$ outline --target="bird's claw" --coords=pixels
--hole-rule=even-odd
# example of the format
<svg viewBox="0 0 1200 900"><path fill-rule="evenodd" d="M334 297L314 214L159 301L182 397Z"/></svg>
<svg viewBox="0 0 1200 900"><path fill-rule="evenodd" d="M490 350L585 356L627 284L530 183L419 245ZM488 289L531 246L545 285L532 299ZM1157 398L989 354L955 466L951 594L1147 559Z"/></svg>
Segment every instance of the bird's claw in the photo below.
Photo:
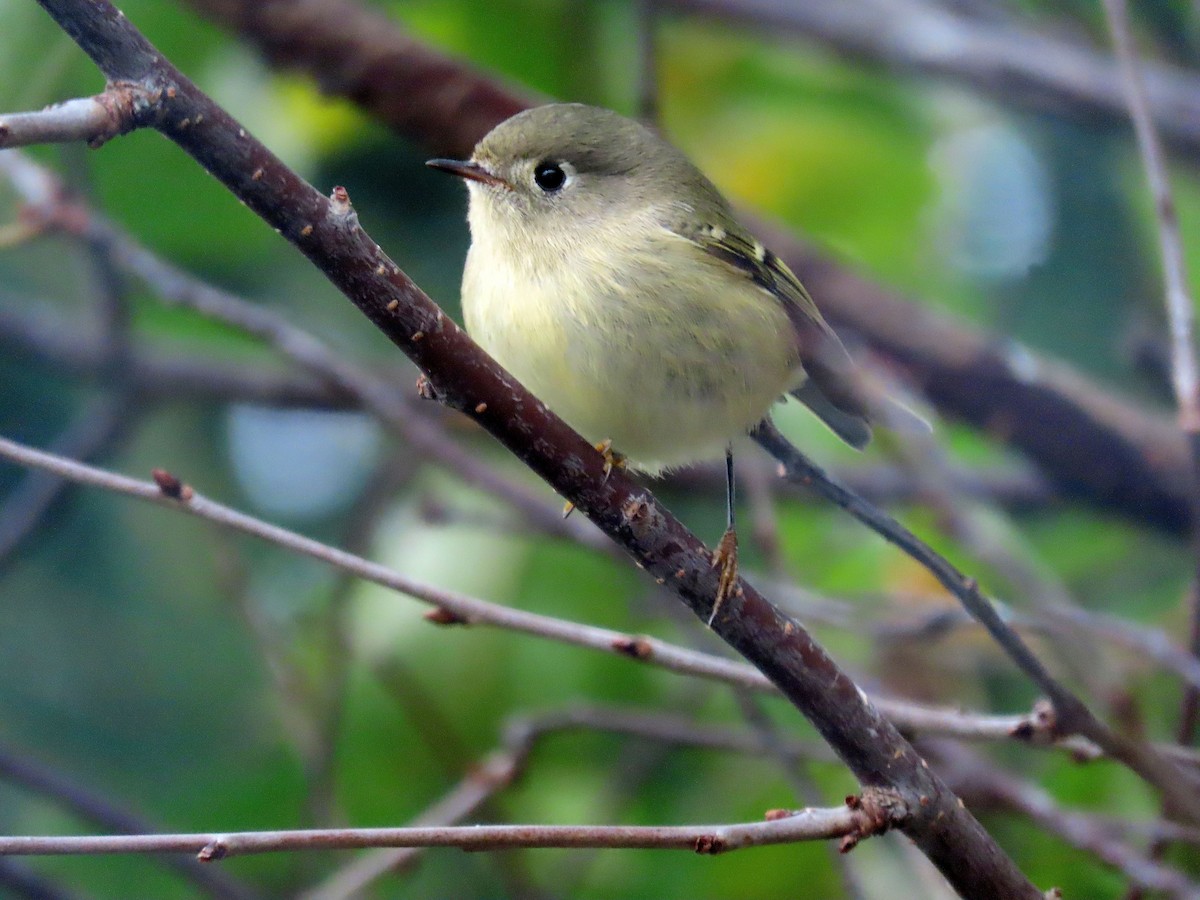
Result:
<svg viewBox="0 0 1200 900"><path fill-rule="evenodd" d="M724 533L712 557L712 568L721 567L720 575L711 613L707 623L710 628L726 600L735 593L739 577L738 564L738 548L736 531L731 528Z"/></svg>
<svg viewBox="0 0 1200 900"><path fill-rule="evenodd" d="M607 439L594 445L597 452L601 454L604 459L604 478L606 482L614 469L626 469L626 460L625 456L612 449L612 439Z"/></svg>

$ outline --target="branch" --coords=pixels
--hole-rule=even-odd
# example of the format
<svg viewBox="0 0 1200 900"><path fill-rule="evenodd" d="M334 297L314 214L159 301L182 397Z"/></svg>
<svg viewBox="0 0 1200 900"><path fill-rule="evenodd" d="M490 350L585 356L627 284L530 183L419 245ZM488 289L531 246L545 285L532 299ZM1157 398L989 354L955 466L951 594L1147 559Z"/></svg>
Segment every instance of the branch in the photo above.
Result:
<svg viewBox="0 0 1200 900"><path fill-rule="evenodd" d="M1194 304L1190 292L1178 217L1169 181L1164 157L1150 112L1148 98L1129 27L1125 0L1103 0L1106 16L1116 49L1129 110L1154 207L1165 287L1165 303L1170 329L1172 383L1175 391L1180 429L1195 440L1200 432L1200 376L1197 371L1193 334Z"/></svg>
<svg viewBox="0 0 1200 900"><path fill-rule="evenodd" d="M1011 626L1052 636L1069 636L1077 639L1080 634L1104 641L1131 653L1140 661L1148 660L1177 675L1187 683L1200 687L1200 661L1172 641L1162 630L1101 613L1075 607L1053 607L1031 612L1003 609L1002 616ZM917 640L943 637L955 629L979 624L965 610L945 608L906 621L881 623L871 627L873 635L884 640ZM837 623L845 627L847 619Z"/></svg>
<svg viewBox="0 0 1200 900"><path fill-rule="evenodd" d="M1018 664L1053 700L1065 734L1079 733L1098 743L1107 753L1124 762L1161 790L1168 791L1179 774L1174 766L1150 749L1119 737L1097 720L1080 700L1055 681L1015 634L1003 623L974 587L966 589L967 580L941 559L941 564L930 556L930 548L914 545L915 538L907 531L899 541L894 536L901 533L893 530L891 539L917 558L931 565L935 575L954 591L958 585L957 593L970 610L1001 643ZM423 327L422 316L417 316L411 331L406 334L399 334L385 326L395 324L364 296L354 297L355 291L363 291L367 285L346 285L342 286L366 314L415 360L420 364L427 351L435 346L435 341L423 340L429 327L443 330L442 313L430 304L434 324ZM258 205L254 202L256 191L247 189L246 184L237 184L236 176L230 185L236 191L240 186L245 192L242 198L262 215L283 212L282 219L294 234L298 229L301 237L308 237L305 231L312 232L312 223L299 226L295 217L277 209L272 209L265 204ZM196 128L176 130L168 127L163 131L186 148L195 153L203 163L215 148L206 145L192 146L191 138L196 132ZM481 424L503 439L509 422L497 423L487 403L475 403L473 410ZM453 396L455 391L447 392L444 386L435 384L435 388L452 406L466 410L471 402L461 391L461 387L473 392L478 389L471 379L460 380L459 396ZM634 506L625 505L622 511L623 523L613 523L618 527L630 524L630 520L643 518L649 510L638 500ZM378 273L382 274L392 269L394 282L403 279L409 294L407 300L412 301L412 292L417 290L390 261L377 263ZM338 284L345 272L328 267L330 260L310 251L310 257L319 264L326 263L326 274ZM1193 818L1200 822L1200 798L1187 796L1182 804ZM121 60L111 59L107 61L113 70L105 73L111 78L131 74L121 71L125 65ZM539 473L555 484L554 469L558 469L557 475L571 474L554 465L549 469ZM509 448L519 453L528 446L522 435ZM200 119L185 116L180 122L204 121L205 116L224 112L214 108L211 114L199 113ZM335 204L345 203L348 212L348 197L338 197L335 193ZM738 646L733 637L726 638L745 655L746 649ZM264 170L261 166L255 172L256 180L261 180ZM590 518L595 513L576 503ZM537 470L534 460L527 456L524 460ZM392 312L399 304L398 298L394 306L390 306L383 312ZM671 574L678 578L685 570L680 568ZM105 58L97 58L97 63L104 67ZM574 502L574 498L564 490L564 495ZM207 98L202 98L203 103L211 105ZM281 228L281 232L287 234L289 228ZM376 259L383 255L376 249ZM572 435L578 448L578 437ZM173 79L179 73L170 73ZM699 607L693 604L693 609L698 611ZM220 159L216 155L213 164ZM893 521L895 528L901 527ZM508 431L509 438L515 437ZM741 588L744 597L745 586Z"/></svg>
<svg viewBox="0 0 1200 900"><path fill-rule="evenodd" d="M438 802L415 819L414 826L423 827L447 826L463 820L477 811L489 798L512 782L524 765L532 746L532 740L520 736L505 741L506 749L494 753L477 766ZM300 900L338 900L358 896L373 882L385 874L399 870L415 861L421 848L406 847L381 850L361 856L300 895Z"/></svg>
<svg viewBox="0 0 1200 900"><path fill-rule="evenodd" d="M784 466L788 478L808 486L918 561L962 604L1025 675L1051 700L1054 714L1053 732L1060 735L1081 735L1101 747L1108 756L1125 764L1178 806L1194 822L1200 822L1200 781L1182 770L1177 764L1153 748L1115 733L1097 718L1079 697L1055 679L980 591L976 580L969 578L893 518L831 480L826 473L791 445L768 420L763 420L751 436Z"/></svg>
<svg viewBox="0 0 1200 900"><path fill-rule="evenodd" d="M127 392L121 392L118 397L97 399L86 406L54 442L54 450L68 457L91 459L101 455L118 443L133 426L141 411ZM57 505L66 491L67 483L43 472L30 474L7 494L0 515L0 572L5 569L19 549Z"/></svg>
<svg viewBox="0 0 1200 900"><path fill-rule="evenodd" d="M48 143L86 142L96 148L110 138L131 130L135 97L134 92L110 90L94 97L72 99L37 112L0 115L0 149Z"/></svg>
<svg viewBox="0 0 1200 900"><path fill-rule="evenodd" d="M754 754L759 745L752 735L730 729L700 725L685 717L664 713L601 707L573 705L562 709L530 716L519 716L510 720L504 729L503 749L494 753L478 768L482 775L471 774L435 805L420 815L414 825L452 824L469 816L487 799L517 776L537 743L547 736L577 729L604 731L676 745ZM415 860L415 849L392 849L367 854L353 861L302 895L302 900L334 900L357 895L384 874L396 871ZM790 742L785 749L798 757L832 759L825 746L816 742Z"/></svg>
<svg viewBox="0 0 1200 900"><path fill-rule="evenodd" d="M910 814L898 797L887 790L869 789L838 807L771 813L765 822L710 826L571 826L475 825L463 827L436 825L373 829L322 829L211 834L0 837L0 855L40 855L195 852L202 861L266 852L336 849L457 847L473 851L521 848L611 848L682 849L709 856L755 846L841 838L843 850L902 823ZM586 710L513 721L506 730L504 747L490 756L450 794L420 818L424 820L458 820L467 815L494 792L512 783L536 742L550 732L590 723L592 717ZM344 869L307 897L341 897L360 890L391 866L404 861L405 855L391 853L367 857Z"/></svg>
<svg viewBox="0 0 1200 900"><path fill-rule="evenodd" d="M358 408L358 404L344 392L308 376L281 373L263 365L247 364L179 353L159 354L133 350L127 359L124 376L129 387L145 403L187 400L258 403L282 407L305 407L323 409ZM66 320L21 315L0 308L0 349L26 361L51 367L57 371L100 381L107 367L106 353L98 340L69 326ZM33 301L21 301L22 306L34 305Z"/></svg>
<svg viewBox="0 0 1200 900"><path fill-rule="evenodd" d="M673 849L711 855L759 846L846 837L870 826L859 810L849 807L802 810L781 819L755 823L697 826L586 826L492 825L359 829L323 829L226 833L194 833L147 835L57 836L0 837L0 855L84 855L176 852L197 854L202 861L213 861L235 856L286 851L339 850L385 847L455 847L470 851L492 851L522 848L582 848Z"/></svg>
<svg viewBox="0 0 1200 900"><path fill-rule="evenodd" d="M80 895L70 892L60 885L48 879L30 868L10 859L0 858L0 885L12 891L14 896L28 898L32 900L85 900Z"/></svg>

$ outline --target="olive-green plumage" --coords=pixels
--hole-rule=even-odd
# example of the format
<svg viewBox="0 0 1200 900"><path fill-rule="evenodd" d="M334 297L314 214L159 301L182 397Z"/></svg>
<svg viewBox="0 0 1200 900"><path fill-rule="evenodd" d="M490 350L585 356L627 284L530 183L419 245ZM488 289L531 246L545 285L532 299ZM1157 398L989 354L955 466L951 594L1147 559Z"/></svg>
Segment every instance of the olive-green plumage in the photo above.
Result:
<svg viewBox="0 0 1200 900"><path fill-rule="evenodd" d="M732 439L754 427L781 395L792 391L846 441L861 448L871 433L852 361L795 276L738 223L723 196L683 154L642 125L607 110L575 104L558 104L526 110L496 127L477 146L470 163L433 162L468 179L472 241L463 279L463 307L468 331L492 355L579 432L593 441L608 439L637 468L653 472L721 454Z"/></svg>

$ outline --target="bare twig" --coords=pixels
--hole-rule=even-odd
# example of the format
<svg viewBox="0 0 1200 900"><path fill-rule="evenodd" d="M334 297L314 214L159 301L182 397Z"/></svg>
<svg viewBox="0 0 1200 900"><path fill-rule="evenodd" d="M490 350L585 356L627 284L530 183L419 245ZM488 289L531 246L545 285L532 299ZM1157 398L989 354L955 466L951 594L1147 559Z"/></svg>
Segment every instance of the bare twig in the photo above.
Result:
<svg viewBox="0 0 1200 900"><path fill-rule="evenodd" d="M734 696L744 719L750 727L762 751L776 760L798 803L808 806L819 805L822 801L821 793L809 772L807 766L808 760L799 757L788 740L783 736L759 703L756 697L744 689L735 689ZM842 883L845 900L865 900L866 894L851 860L842 848L829 845L831 865L838 874Z"/></svg>
<svg viewBox="0 0 1200 900"><path fill-rule="evenodd" d="M756 459L744 465L745 455L739 458L739 482L750 508L751 537L762 555L768 570L775 579L786 579L787 567L781 549L775 494L776 486L782 483L769 471L768 465L760 465Z"/></svg>
<svg viewBox="0 0 1200 900"><path fill-rule="evenodd" d="M1090 46L1006 21L983 20L929 2L880 2L876 0L813 0L800 4L763 0L663 0L664 8L778 34L784 31L813 38L860 62L884 64L907 73L939 76L1010 104L1091 124L1119 125L1124 112L1120 77L1113 60ZM1180 151L1194 158L1200 153L1200 105L1197 101L1199 87L1196 74L1156 63L1150 73L1154 119ZM878 27L885 16L889 27Z"/></svg>
<svg viewBox="0 0 1200 900"><path fill-rule="evenodd" d="M1081 635L1104 641L1133 654L1139 662L1149 661L1177 675L1187 683L1200 687L1200 661L1174 642L1164 631L1112 616L1077 607L1056 606L1029 612L1004 608L1003 615L1012 627L1054 636L1063 635L1077 638ZM883 623L872 626L872 633L878 638L890 640L915 640L941 637L959 628L976 626L980 624L963 610L946 608L908 620Z"/></svg>
<svg viewBox="0 0 1200 900"><path fill-rule="evenodd" d="M99 96L69 100L35 113L22 113L0 116L0 149L48 143L86 142L94 146L131 129L134 104L146 102L146 98L140 97L133 91L107 91Z"/></svg>
<svg viewBox="0 0 1200 900"><path fill-rule="evenodd" d="M340 390L306 375L282 373L269 366L213 359L195 354L145 352L134 348L127 360L124 376L131 390L150 404L163 401L246 402L277 406L328 409L360 408L356 400ZM55 371L100 382L108 364L105 349L97 338L73 330L65 318L25 315L0 308L0 349L27 363L52 367ZM31 302L17 301L18 306L32 306Z"/></svg>
<svg viewBox="0 0 1200 900"><path fill-rule="evenodd" d="M638 77L637 82L637 114L646 123L656 127L659 122L658 33L659 25L658 0L637 0Z"/></svg>
<svg viewBox="0 0 1200 900"><path fill-rule="evenodd" d="M1190 523L1190 465L1185 444L1169 421L1090 382L1077 372L994 335L975 332L852 272L847 266L774 224L751 219L755 232L799 274L834 326L855 332L873 348L902 367L925 397L949 415L983 428L1037 460L1044 474L1068 497L1078 497L1159 529L1182 530ZM465 157L489 129L518 110L538 101L412 40L393 21L352 0L188 0L193 5L250 40L276 65L307 70L326 91L348 98L437 155ZM770 4L781 13L837 15L843 0L826 0L818 4ZM1062 58L1054 48L1034 57L1026 40L1013 43L1017 62L1054 66ZM871 17L863 27L871 41L885 41L892 32L877 25L893 18L890 10ZM1109 109L1121 110L1120 88L1115 69L1109 65ZM1163 107L1163 120L1200 123L1200 116ZM1173 94L1193 109L1200 91L1182 84ZM937 51L937 41L923 41L926 51ZM1078 79L1078 86L1086 90L1092 83Z"/></svg>
<svg viewBox="0 0 1200 900"><path fill-rule="evenodd" d="M572 730L596 730L638 737L673 745L755 754L760 744L753 735L735 729L701 725L683 716L669 713L582 705L572 705L559 710L512 718L504 729L503 749L492 754L479 769L480 775L470 775L434 806L424 812L414 823L420 825L449 824L460 821L470 815L497 790L507 785L525 764L530 752L538 741L547 736ZM399 870L411 862L416 854L414 849L374 851L350 863L304 895L304 900L332 900L352 895L387 872ZM788 741L783 750L797 759L834 760L827 748L817 742Z"/></svg>
<svg viewBox="0 0 1200 900"><path fill-rule="evenodd" d="M1120 65L1126 98L1155 211L1165 289L1165 300L1170 330L1172 381L1176 397L1180 427L1189 436L1200 434L1200 376L1197 369L1193 335L1193 306L1178 219L1164 157L1150 109L1145 84L1129 27L1125 0L1103 0L1106 16Z"/></svg>
<svg viewBox="0 0 1200 900"><path fill-rule="evenodd" d="M865 816L860 805L800 810L784 818L755 823L684 826L586 826L486 825L359 829L323 829L229 833L78 836L0 836L0 855L83 855L129 853L196 853L202 861L213 861L233 856L273 852L324 849L342 850L381 847L454 847L475 852L522 848L559 848L592 847L638 849L675 849L710 855L758 846L876 834L899 822L905 811L889 796L881 794Z"/></svg>
<svg viewBox="0 0 1200 900"><path fill-rule="evenodd" d="M443 827L462 821L476 812L494 794L511 783L525 763L534 740L534 734L515 734L511 730L506 735L505 746L480 763L445 796L413 821L413 827ZM386 873L398 871L413 862L422 848L418 847L403 847L375 851L365 854L332 874L318 885L303 893L302 900L335 900L355 896Z"/></svg>
<svg viewBox="0 0 1200 900"><path fill-rule="evenodd" d="M305 766L309 787L306 799L311 825L334 825L332 816L336 800L338 747L346 711L347 695L356 654L352 634L353 592L357 584L356 577L344 572L330 590L322 623L317 630L323 635L324 665L315 699L314 717L316 742ZM343 547L359 555L366 552L376 534L379 521L391 507L399 490L412 480L418 469L405 453L398 452L383 460L361 492L358 500L347 516L349 524L342 538Z"/></svg>
<svg viewBox="0 0 1200 900"><path fill-rule="evenodd" d="M0 858L0 885L12 893L13 897L19 897L25 900L83 900L79 896L15 860Z"/></svg>

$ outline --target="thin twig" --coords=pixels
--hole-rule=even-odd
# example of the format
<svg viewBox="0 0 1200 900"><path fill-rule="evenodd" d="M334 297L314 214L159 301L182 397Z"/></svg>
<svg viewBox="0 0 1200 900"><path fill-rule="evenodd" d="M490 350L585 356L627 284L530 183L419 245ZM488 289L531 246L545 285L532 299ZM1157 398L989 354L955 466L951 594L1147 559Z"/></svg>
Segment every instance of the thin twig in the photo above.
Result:
<svg viewBox="0 0 1200 900"><path fill-rule="evenodd" d="M0 149L50 143L85 142L96 146L127 129L129 111L114 109L121 104L133 105L136 101L132 93L107 91L94 97L72 99L35 113L20 113L0 116Z"/></svg>
<svg viewBox="0 0 1200 900"><path fill-rule="evenodd" d="M0 886L11 892L12 897L19 897L25 900L84 900L81 896L69 891L64 887L17 861L10 859L0 858Z"/></svg>
<svg viewBox="0 0 1200 900"><path fill-rule="evenodd" d="M761 822L679 826L580 826L496 825L444 826L397 828L285 830L249 832L79 836L0 836L0 855L75 855L161 853L196 853L203 862L235 856L286 851L366 849L376 847L454 847L471 851L490 851L520 848L563 848L586 847L683 850L708 855L760 846L837 838L864 833L877 833L893 823L889 820L877 824L863 817L858 809L849 806L797 811L788 817Z"/></svg>
<svg viewBox="0 0 1200 900"><path fill-rule="evenodd" d="M1020 108L1026 108L1091 125L1118 125L1123 114L1119 75L1112 59L1099 50L1045 28L1037 30L1014 21L986 20L926 2L899 3L894 0L810 0L804 3L788 3L777 0L661 0L664 9L767 32L774 36L789 32L811 38L851 59L928 78L932 76L967 85L974 90ZM1152 70L1154 117L1179 150L1193 157L1200 153L1200 128L1197 101L1197 74L1157 63ZM886 15L888 28L879 27Z"/></svg>
<svg viewBox="0 0 1200 900"><path fill-rule="evenodd" d="M16 553L63 498L71 482L40 471L30 472L0 503L0 572L11 563ZM98 398L87 403L67 428L55 440L52 446L55 452L73 458L94 459L108 451L132 429L139 414L138 404L132 403L129 395L123 393L113 397Z"/></svg>
<svg viewBox="0 0 1200 900"><path fill-rule="evenodd" d="M461 821L472 815L499 790L510 784L523 766L532 746L532 739L524 740L509 738L504 749L493 754L479 764L446 795L414 820L413 827L445 827ZM336 900L356 896L385 874L398 871L415 861L421 848L416 846L371 851L337 870L319 884L301 894L301 900Z"/></svg>
<svg viewBox="0 0 1200 900"><path fill-rule="evenodd" d="M1189 437L1200 433L1200 373L1197 366L1193 335L1194 304L1190 292L1186 262L1176 209L1163 153L1153 119L1127 16L1126 0L1103 0L1106 16L1120 66L1125 94L1154 208L1165 289L1165 301L1170 329L1172 382L1176 397L1180 427Z"/></svg>
<svg viewBox="0 0 1200 900"><path fill-rule="evenodd" d="M1056 731L1063 735L1079 734L1098 744L1109 756L1123 763L1174 802L1193 822L1200 822L1200 782L1151 747L1117 734L1096 718L1084 702L1052 676L979 589L978 585L896 520L830 479L828 475L787 441L769 420L762 422L753 433L753 438L781 463L788 477L812 488L923 565L974 616L1023 673L1048 697L1054 709Z"/></svg>
<svg viewBox="0 0 1200 900"><path fill-rule="evenodd" d="M335 409L357 409L361 404L344 392L304 374L279 372L276 366L217 359L210 354L144 351L134 348L127 362L126 377L131 389L149 405L164 400L218 403L247 402L288 408ZM9 309L0 309L0 350L25 364L54 369L54 373L99 381L107 364L103 346L92 336L74 332L67 317L19 314ZM0 297L13 300L13 305L28 308L38 305L33 299L5 297L6 292L0 287Z"/></svg>
<svg viewBox="0 0 1200 900"><path fill-rule="evenodd" d="M638 72L637 85L637 114L642 121L653 126L658 126L660 117L658 68L659 64L658 30L660 26L659 21L658 0L636 0L637 21Z"/></svg>
<svg viewBox="0 0 1200 900"><path fill-rule="evenodd" d="M822 801L820 792L807 769L808 761L798 756L789 741L785 738L754 696L744 689L735 689L733 693L743 718L752 730L754 738L760 743L759 749L776 760L798 803L808 806L819 805ZM838 874L842 883L845 900L865 900L866 894L851 860L841 847L828 846L831 865Z"/></svg>

